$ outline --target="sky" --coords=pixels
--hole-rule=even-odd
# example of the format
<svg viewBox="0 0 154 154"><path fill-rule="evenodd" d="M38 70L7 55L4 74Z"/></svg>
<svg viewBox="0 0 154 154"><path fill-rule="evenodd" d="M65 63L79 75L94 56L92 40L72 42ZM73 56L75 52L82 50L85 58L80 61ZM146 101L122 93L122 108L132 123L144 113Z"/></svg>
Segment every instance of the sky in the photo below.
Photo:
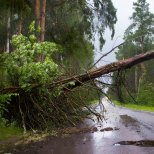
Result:
<svg viewBox="0 0 154 154"><path fill-rule="evenodd" d="M118 20L115 26L115 35L112 41L111 38L111 32L107 29L105 32L104 37L106 40L106 42L104 46L102 51L99 51L98 45L96 42L97 49L96 53L95 60L100 59L98 58L102 56L101 55L109 51L114 47L119 44L123 42L123 36L124 32L129 25L130 25L131 21L129 19L133 12L133 2L135 2L138 0L112 0L113 3L115 8L117 9L117 16ZM116 61L115 54L113 53L103 59L98 66L104 64L109 63L115 61ZM147 1L150 5L149 4L150 10L150 12L154 13L154 0L147 0Z"/></svg>

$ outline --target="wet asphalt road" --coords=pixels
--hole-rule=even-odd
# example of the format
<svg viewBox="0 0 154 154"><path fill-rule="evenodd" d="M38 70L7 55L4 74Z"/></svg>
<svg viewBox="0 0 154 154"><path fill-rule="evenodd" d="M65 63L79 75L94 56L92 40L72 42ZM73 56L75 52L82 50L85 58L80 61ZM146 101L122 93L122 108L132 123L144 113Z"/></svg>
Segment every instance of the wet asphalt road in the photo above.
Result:
<svg viewBox="0 0 154 154"><path fill-rule="evenodd" d="M42 143L38 143L27 149L23 151L18 151L15 153L28 154L34 153L37 154L154 154L154 147L144 147L132 145L123 145L115 144L121 141L126 141L149 140L154 140L154 113L135 111L119 107L114 106L108 103L104 98L103 103L107 111L105 114L106 121L93 123L92 121L86 120L83 126L94 126L98 128L98 132L90 133L76 134L70 135L63 137L53 137ZM101 129L108 127L113 127L119 128L119 130L113 131L107 131L103 132L99 131ZM98 109L99 111L99 106Z"/></svg>

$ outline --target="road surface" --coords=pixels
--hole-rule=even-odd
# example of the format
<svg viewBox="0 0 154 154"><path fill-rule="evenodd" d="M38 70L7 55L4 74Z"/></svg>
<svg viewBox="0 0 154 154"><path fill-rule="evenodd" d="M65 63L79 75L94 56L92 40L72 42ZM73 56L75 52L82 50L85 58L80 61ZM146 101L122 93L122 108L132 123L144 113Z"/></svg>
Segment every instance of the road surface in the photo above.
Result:
<svg viewBox="0 0 154 154"><path fill-rule="evenodd" d="M70 135L63 137L54 137L48 138L48 140L32 144L25 148L20 148L13 152L10 151L10 153L33 154L154 154L154 146L153 142L154 138L154 113L152 113L137 111L115 106L111 104L105 99L103 99L103 103L107 111L105 114L105 121L101 122L94 122L87 120L85 122L82 126L84 127L90 126L88 125L97 127L98 131L92 133L92 132L77 134ZM126 143L128 142L120 142L122 141L140 141L142 140L151 140L153 146L149 145L139 146L139 144L134 144L134 142L129 142L133 145L122 145L117 142ZM99 131L104 128L109 128L116 128L116 130L106 131ZM99 107L98 108L99 111Z"/></svg>

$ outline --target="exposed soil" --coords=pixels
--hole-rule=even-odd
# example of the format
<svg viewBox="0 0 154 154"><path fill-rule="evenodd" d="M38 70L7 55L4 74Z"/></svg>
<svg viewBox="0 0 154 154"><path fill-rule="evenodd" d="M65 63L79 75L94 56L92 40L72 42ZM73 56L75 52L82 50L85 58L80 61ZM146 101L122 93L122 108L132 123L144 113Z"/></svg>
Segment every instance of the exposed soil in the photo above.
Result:
<svg viewBox="0 0 154 154"><path fill-rule="evenodd" d="M110 131L119 130L121 128L113 127L115 128L111 127L107 127L100 130L102 132L106 131Z"/></svg>

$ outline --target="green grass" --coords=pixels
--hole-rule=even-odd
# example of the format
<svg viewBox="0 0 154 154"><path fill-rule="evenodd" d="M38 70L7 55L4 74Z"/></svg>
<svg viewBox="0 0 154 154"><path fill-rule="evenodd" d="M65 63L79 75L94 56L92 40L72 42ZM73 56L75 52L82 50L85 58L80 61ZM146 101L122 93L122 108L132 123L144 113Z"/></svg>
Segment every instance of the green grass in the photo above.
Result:
<svg viewBox="0 0 154 154"><path fill-rule="evenodd" d="M150 112L154 112L154 107L148 106L146 106L134 104L126 103L128 104L123 104L117 101L113 101L116 105L128 108L136 110L146 111Z"/></svg>
<svg viewBox="0 0 154 154"><path fill-rule="evenodd" d="M17 128L17 127L13 125L9 126L8 127L4 125L4 124L0 122L0 140L2 140L12 137L21 135L23 131L21 130L23 129Z"/></svg>

